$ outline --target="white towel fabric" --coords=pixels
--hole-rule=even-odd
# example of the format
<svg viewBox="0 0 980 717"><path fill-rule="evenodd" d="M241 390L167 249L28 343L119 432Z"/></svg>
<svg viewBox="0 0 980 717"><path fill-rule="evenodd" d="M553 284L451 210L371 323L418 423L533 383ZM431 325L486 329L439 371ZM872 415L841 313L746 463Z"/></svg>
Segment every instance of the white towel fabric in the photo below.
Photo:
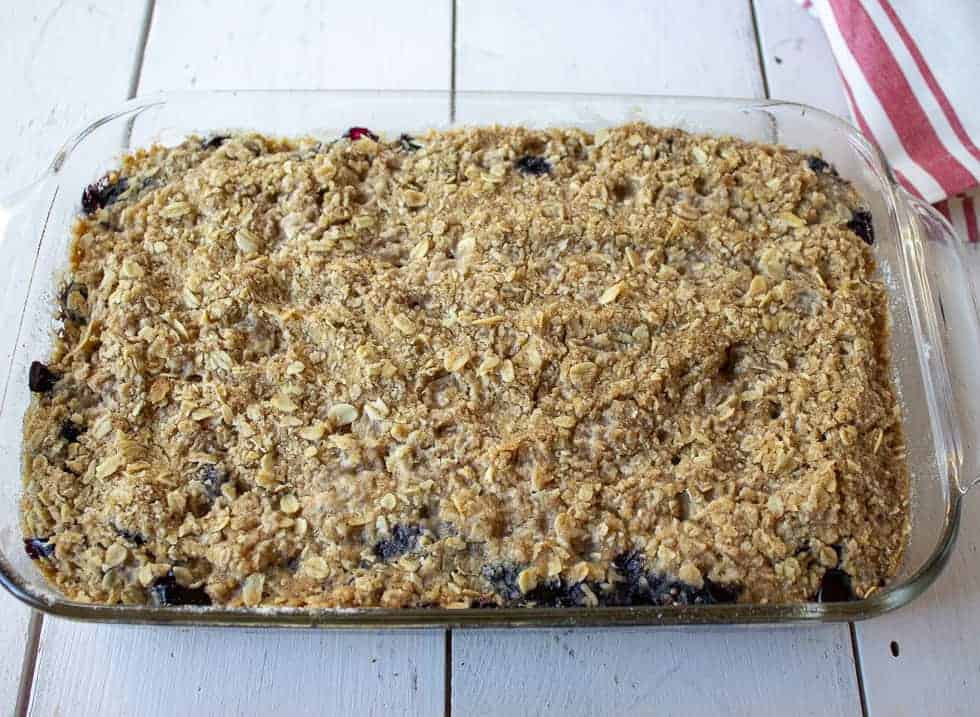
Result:
<svg viewBox="0 0 980 717"><path fill-rule="evenodd" d="M828 36L856 125L882 148L900 180L909 190L937 206L969 242L980 241L980 86L980 44L976 35L980 29L980 0L945 0L940 4L919 0L796 0L819 18Z"/></svg>

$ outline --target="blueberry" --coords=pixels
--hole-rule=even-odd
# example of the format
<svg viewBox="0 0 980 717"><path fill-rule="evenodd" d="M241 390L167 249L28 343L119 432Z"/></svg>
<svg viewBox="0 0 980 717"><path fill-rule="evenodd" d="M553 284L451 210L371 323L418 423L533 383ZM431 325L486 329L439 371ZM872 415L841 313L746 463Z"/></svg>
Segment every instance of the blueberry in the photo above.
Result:
<svg viewBox="0 0 980 717"><path fill-rule="evenodd" d="M481 609L494 609L499 607L495 601L489 598L481 597L476 599L475 599L471 605L472 608ZM422 605L418 606L422 608Z"/></svg>
<svg viewBox="0 0 980 717"><path fill-rule="evenodd" d="M46 365L38 361L33 361L29 369L29 390L36 393L44 393L49 392L60 377L49 369Z"/></svg>
<svg viewBox="0 0 980 717"><path fill-rule="evenodd" d="M124 177L112 182L107 174L96 182L87 186L82 195L82 206L85 213L90 214L115 202L128 186L128 180Z"/></svg>
<svg viewBox="0 0 980 717"><path fill-rule="evenodd" d="M733 585L723 585L706 578L702 587L698 588L679 582L673 585L672 595L676 592L675 604L684 604L707 605L736 603L741 590L740 586Z"/></svg>
<svg viewBox="0 0 980 717"><path fill-rule="evenodd" d="M413 152L421 149L422 145L416 142L414 138L407 134L402 134L399 138L399 144L402 151L409 152Z"/></svg>
<svg viewBox="0 0 980 717"><path fill-rule="evenodd" d="M124 529L114 525L113 528L116 533L125 540L132 543L138 547L142 546L146 544L146 539L142 534Z"/></svg>
<svg viewBox="0 0 980 717"><path fill-rule="evenodd" d="M51 539L39 538L24 539L24 546L26 554L33 560L51 557L55 551L55 546L48 541Z"/></svg>
<svg viewBox="0 0 980 717"><path fill-rule="evenodd" d="M723 585L706 579L703 590L706 593L705 604L720 604L733 603L737 602L741 590L738 586L730 585Z"/></svg>
<svg viewBox="0 0 980 717"><path fill-rule="evenodd" d="M645 557L638 551L630 551L616 556L612 564L623 579L614 584L612 591L604 591L601 597L602 604L617 605L661 605L716 604L736 602L741 591L739 587L734 585L725 585L706 579L702 587L697 588L664 575L645 571Z"/></svg>
<svg viewBox="0 0 980 717"><path fill-rule="evenodd" d="M616 556L612 562L618 573L629 581L634 582L643 576L643 571L645 560L644 556L637 550L621 553Z"/></svg>
<svg viewBox="0 0 980 717"><path fill-rule="evenodd" d="M551 166L545 158L539 156L525 155L516 161L515 165L522 173L534 176L539 176L551 173Z"/></svg>
<svg viewBox="0 0 980 717"><path fill-rule="evenodd" d="M833 568L825 571L814 599L818 602L847 602L855 599L851 583L851 577L845 572L837 568Z"/></svg>
<svg viewBox="0 0 980 717"><path fill-rule="evenodd" d="M579 606L587 606L586 593L583 589L583 585L588 585L593 596L598 596L601 591L599 587L593 583L576 583L567 588L568 599L570 600L572 605Z"/></svg>
<svg viewBox="0 0 980 717"><path fill-rule="evenodd" d="M223 145L231 137L228 135L217 134L219 135L213 135L209 137L201 142L201 148L206 150L211 149L215 149Z"/></svg>
<svg viewBox="0 0 980 717"><path fill-rule="evenodd" d="M605 588L593 583L568 583L562 580L552 580L539 583L534 589L525 594L520 591L517 580L522 567L508 564L487 565L483 568L482 575L506 604L521 605L532 603L537 606L564 607L579 607L587 605L585 584L602 606L655 606L736 603L740 590L738 586L723 585L707 579L699 589L663 575L645 571L645 557L638 551L623 552L614 558L613 565L622 579Z"/></svg>
<svg viewBox="0 0 980 717"><path fill-rule="evenodd" d="M828 172L834 176L839 176L835 168L827 162L821 158L816 156L811 156L807 158L807 165L812 171L819 174L820 173Z"/></svg>
<svg viewBox="0 0 980 717"><path fill-rule="evenodd" d="M365 137L377 142L380 138L368 129L364 127L351 127L343 136L353 141L361 139Z"/></svg>
<svg viewBox="0 0 980 717"><path fill-rule="evenodd" d="M84 428L77 425L71 421L66 419L62 423L59 434L62 438L70 443L77 441L82 432L84 432Z"/></svg>
<svg viewBox="0 0 980 717"><path fill-rule="evenodd" d="M84 299L88 299L88 291L86 286L70 281L62 290L59 295L59 305L60 313L59 318L64 321L69 321L81 325L86 323L87 318L70 307L72 294L78 294Z"/></svg>
<svg viewBox="0 0 980 717"><path fill-rule="evenodd" d="M664 592L668 589L664 580L655 579L651 582L650 578L656 578L652 573L649 577L645 570L645 558L641 552L635 550L618 554L611 563L622 579L614 583L611 590L601 591L600 602L605 605L616 605L623 606L656 604L657 595Z"/></svg>
<svg viewBox="0 0 980 717"><path fill-rule="evenodd" d="M871 212L864 209L859 209L853 213L852 217L846 224L847 228L859 236L867 245L874 245L874 232Z"/></svg>
<svg viewBox="0 0 980 717"><path fill-rule="evenodd" d="M521 592L518 582L518 577L524 567L508 564L486 565L482 571L482 575L490 584L495 592L509 605L524 605L530 603L540 607L572 607L585 605L585 594L580 583L569 584L562 580L556 579L541 582L532 590L526 593ZM483 603L474 607L495 607L496 603L488 599L483 599ZM598 588L594 588L593 593L597 592Z"/></svg>
<svg viewBox="0 0 980 717"><path fill-rule="evenodd" d="M416 547L418 537L422 532L420 526L404 526L397 523L391 530L391 534L389 538L378 541L373 548L375 556L384 561L388 561L412 550Z"/></svg>
<svg viewBox="0 0 980 717"><path fill-rule="evenodd" d="M633 601L627 604L653 605L670 605L676 603L680 594L677 583L662 574L651 572L640 581L640 589L635 591L631 597ZM646 590L641 589L644 584L647 586Z"/></svg>
<svg viewBox="0 0 980 717"><path fill-rule="evenodd" d="M573 589L578 588L578 584L570 586L561 580L551 580L540 583L523 597L526 602L532 602L541 607L568 607L582 604L580 599L577 604L575 597L572 593Z"/></svg>
<svg viewBox="0 0 980 717"><path fill-rule="evenodd" d="M538 605L552 607L584 607L588 605L586 592L582 587L587 584L594 598L601 591L595 583L577 583L569 584L564 581L554 580L538 586L527 597Z"/></svg>
<svg viewBox="0 0 980 717"><path fill-rule="evenodd" d="M171 570L164 576L156 580L150 589L151 599L156 606L172 606L191 605L204 606L211 605L211 600L204 588L190 588L179 585Z"/></svg>
<svg viewBox="0 0 980 717"><path fill-rule="evenodd" d="M198 475L198 478L204 486L209 498L213 500L220 494L221 487L227 480L227 473L222 467L209 464L205 464L201 468Z"/></svg>
<svg viewBox="0 0 980 717"><path fill-rule="evenodd" d="M498 564L484 566L481 572L483 576L490 584L496 593L506 601L511 601L520 599L522 595L517 580L521 569L512 565Z"/></svg>

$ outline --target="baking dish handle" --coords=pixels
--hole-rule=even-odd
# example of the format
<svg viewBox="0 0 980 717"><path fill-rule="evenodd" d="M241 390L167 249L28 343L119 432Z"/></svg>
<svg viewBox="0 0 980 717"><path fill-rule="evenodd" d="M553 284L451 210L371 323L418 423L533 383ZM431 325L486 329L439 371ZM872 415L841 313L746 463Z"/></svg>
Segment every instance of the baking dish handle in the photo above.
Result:
<svg viewBox="0 0 980 717"><path fill-rule="evenodd" d="M959 238L948 220L931 205L903 190L907 202L923 231L922 235L926 243L927 296L935 299L935 311L929 312L938 324L938 332L931 334L941 336L944 347L938 358L945 356L949 382L936 398L949 403L956 424L949 433L958 469L956 473L959 490L964 494L980 482L980 312L977 307L980 294L980 243L971 243Z"/></svg>

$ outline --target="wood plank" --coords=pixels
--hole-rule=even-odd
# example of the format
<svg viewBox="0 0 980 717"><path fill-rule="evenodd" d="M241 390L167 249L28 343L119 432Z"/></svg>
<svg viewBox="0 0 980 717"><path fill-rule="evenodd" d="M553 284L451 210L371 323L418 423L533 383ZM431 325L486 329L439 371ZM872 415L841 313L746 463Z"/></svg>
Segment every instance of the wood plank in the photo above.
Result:
<svg viewBox="0 0 980 717"><path fill-rule="evenodd" d="M69 3L45 0L31 3L11 3L4 6L4 41L0 45L0 84L4 89L4 110L0 115L0 174L4 179L3 193L14 191L40 176L63 141L83 124L125 98L129 90L133 63L137 53L145 5L138 1L111 8L95 3ZM4 241L4 260L0 277L0 387L6 380L18 321L30 278L36 234L26 236L12 234ZM0 597L0 704L12 709L17 700L28 632L29 611L4 593ZM80 71L94 81L79 82Z"/></svg>
<svg viewBox="0 0 980 717"><path fill-rule="evenodd" d="M977 607L977 596L980 592L980 566L977 559L980 546L980 524L975 519L980 508L980 495L968 495L964 509L965 517L955 550L944 573L928 592L907 607L877 619L855 625L869 713L873 715L921 715L934 714L971 716L977 713L977 697L980 692L980 643L976 638L980 623Z"/></svg>
<svg viewBox="0 0 980 717"><path fill-rule="evenodd" d="M4 40L0 45L0 76L4 90L4 112L0 113L0 172L4 179L4 192L23 186L41 174L70 133L114 107L128 96L133 66L140 47L140 36L146 7L144 2L126 3L117 8L97 3L68 3L55 0L39 0L31 3L11 3L4 6Z"/></svg>
<svg viewBox="0 0 980 717"><path fill-rule="evenodd" d="M457 88L464 90L520 90L703 95L734 97L764 97L749 3L733 3L728 0L692 0L688 2L647 2L643 0L622 0L613 4L593 2L573 6L562 0L549 0L540 2L459 0L457 38Z"/></svg>
<svg viewBox="0 0 980 717"><path fill-rule="evenodd" d="M975 559L980 541L980 524L970 519L980 505L977 495L967 497L966 516L956 548L944 575L932 589L909 607L875 620L856 624L855 629L869 714L973 714L980 680L980 646L972 639L978 620L971 597L980 592L980 566ZM809 17L791 3L780 0L755 0L767 71L772 96L807 103L848 118L849 112L836 71L816 72L815 67L835 68L829 46L818 21ZM962 224L961 214L953 218Z"/></svg>
<svg viewBox="0 0 980 717"><path fill-rule="evenodd" d="M368 5L337 0L251 4L232 10L226 2L190 0L169 0L157 4L142 70L140 93L179 89L360 89L448 89L450 85L451 31L451 2L381 0Z"/></svg>
<svg viewBox="0 0 980 717"><path fill-rule="evenodd" d="M980 491L975 488L964 499L962 522L956 544L945 571L931 588L907 607L896 612L855 626L859 658L863 668L865 693L871 714L910 714L974 715L977 711L977 697L980 692L980 644L976 637L980 625L977 598L980 593L980 520ZM944 307L952 335L962 337L949 365L962 376L971 369L976 372L975 342L969 339L971 330L963 324L962 306L948 299ZM978 416L975 409L960 416L967 458L974 467ZM972 291L975 298L979 293L977 279L980 274L980 250L974 243L959 258L973 283ZM966 228L962 199L951 199L948 204L954 230L965 242ZM969 380L953 379L956 396L976 396L969 391L978 376L975 372ZM932 273L934 280L942 281L944 267L938 263ZM944 291L944 295L953 296L956 292Z"/></svg>
<svg viewBox="0 0 980 717"><path fill-rule="evenodd" d="M682 708L689 714L707 713L710 706L727 714L753 714L762 705L767 713L860 714L860 700L848 626L840 625L803 630L692 632L650 630L510 633L491 631L455 631L453 641L453 711L460 714L612 714L628 709L644 715L658 708ZM621 2L613 9L593 10L586 19L560 2L523 3L459 0L457 87L462 90L497 89L625 92L764 97L750 6L725 2L657 3ZM469 117L465 96L456 100L462 117ZM806 685L807 700L800 700L800 685Z"/></svg>
<svg viewBox="0 0 980 717"><path fill-rule="evenodd" d="M770 97L808 104L849 120L849 110L829 44L819 21L790 0L753 0L761 42L762 55L769 87Z"/></svg>
<svg viewBox="0 0 980 717"><path fill-rule="evenodd" d="M417 633L145 629L85 625L47 619L43 627L29 713L46 716L59 708L81 714L377 714L441 714L444 706L445 635L441 630ZM448 89L451 45L451 3L385 2L372 4L369 14L360 5L338 2L290 2L245 6L231 13L226 3L170 0L156 3L138 87L139 95L155 91L213 88L271 89L337 87L357 89L383 87ZM234 680L221 673L225 666L232 666Z"/></svg>
<svg viewBox="0 0 980 717"><path fill-rule="evenodd" d="M973 637L980 625L974 598L980 591L980 562L976 561L980 538L980 523L973 519L980 506L980 497L974 494L966 497L965 514L957 545L946 570L934 587L908 607L878 619L854 625L867 705L870 715L915 714L973 715L976 711L976 697L980 689L980 645ZM754 0L763 44L763 53L772 96L810 104L847 118L850 116L829 46L817 19L810 18L792 3L782 0ZM965 234L961 210L952 217L961 234Z"/></svg>
<svg viewBox="0 0 980 717"><path fill-rule="evenodd" d="M511 717L518 714L571 714L598 717L613 714L722 714L731 715L782 714L827 716L860 714L860 700L846 626L825 626L802 629L593 630L589 631L547 630L520 632L457 630L453 636L453 714Z"/></svg>
<svg viewBox="0 0 980 717"><path fill-rule="evenodd" d="M30 611L4 592L0 599L0 705L7 705L11 707L17 703L27 642Z"/></svg>
<svg viewBox="0 0 980 717"><path fill-rule="evenodd" d="M55 714L114 715L290 715L442 715L444 705L443 650L439 632L360 632L160 629L118 626L78 625L59 620L46 620L40 644L30 714L44 716Z"/></svg>

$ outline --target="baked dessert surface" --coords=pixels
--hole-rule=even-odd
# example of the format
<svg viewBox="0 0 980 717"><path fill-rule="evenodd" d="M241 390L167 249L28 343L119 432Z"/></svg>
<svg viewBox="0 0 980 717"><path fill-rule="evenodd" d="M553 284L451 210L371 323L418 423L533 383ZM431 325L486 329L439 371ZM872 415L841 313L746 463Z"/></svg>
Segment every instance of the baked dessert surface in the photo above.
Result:
<svg viewBox="0 0 980 717"><path fill-rule="evenodd" d="M868 596L898 570L908 528L908 487L901 419L889 373L886 291L875 275L870 218L853 188L820 159L783 148L636 124L600 131L482 127L385 140L360 127L331 143L243 134L136 151L84 194L58 310L63 326L51 355L31 368L35 397L25 419L23 525L26 548L48 579L72 599L108 603L334 606L608 605L829 600Z"/></svg>

